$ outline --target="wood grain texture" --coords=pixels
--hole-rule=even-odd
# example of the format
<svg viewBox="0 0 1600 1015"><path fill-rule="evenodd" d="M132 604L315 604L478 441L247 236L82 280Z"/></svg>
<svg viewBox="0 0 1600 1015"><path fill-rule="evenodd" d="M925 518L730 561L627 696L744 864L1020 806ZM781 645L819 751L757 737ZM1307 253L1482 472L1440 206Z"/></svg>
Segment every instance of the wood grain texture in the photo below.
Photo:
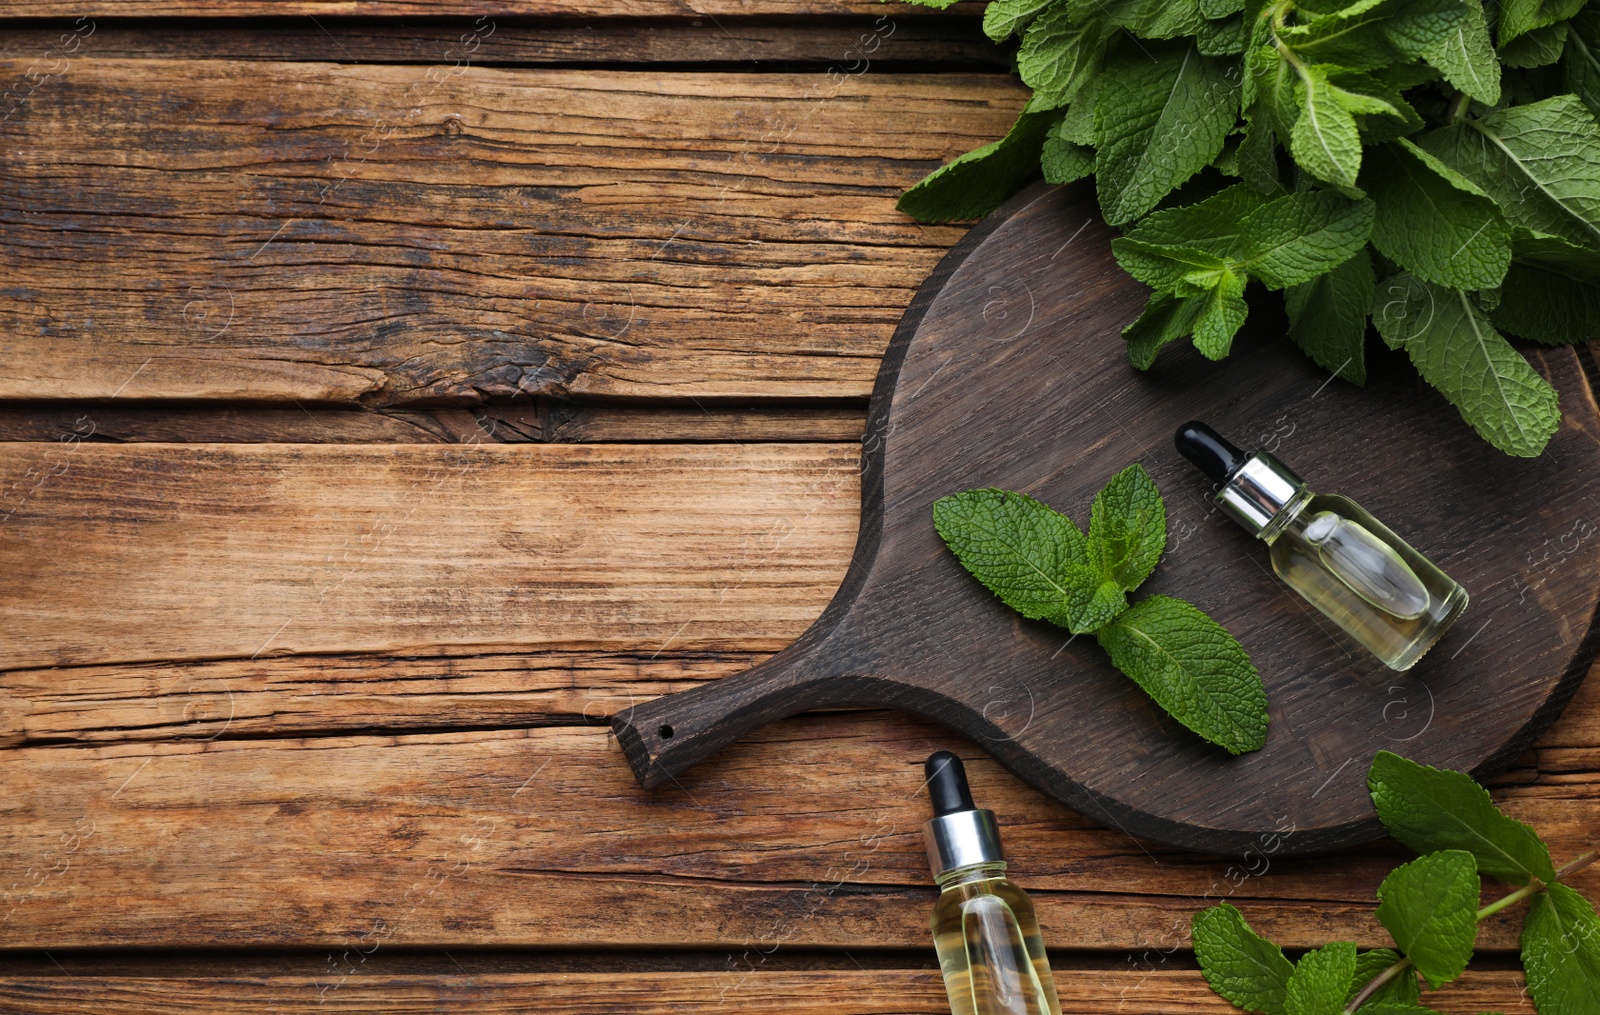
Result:
<svg viewBox="0 0 1600 1015"><path fill-rule="evenodd" d="M632 708L614 726L641 783L658 786L760 723L811 708L845 704L892 706L935 718L983 742L1018 774L1069 805L1143 837L1235 854L1294 826L1290 852L1332 850L1383 835L1363 775L1377 751L1400 749L1421 762L1491 777L1512 761L1558 716L1593 661L1600 634L1590 635L1600 595L1600 547L1591 518L1600 499L1600 419L1582 357L1569 347L1528 354L1560 393L1564 422L1542 458L1512 459L1477 437L1435 392L1418 398L1412 369L1377 361L1367 386L1336 385L1271 328L1241 334L1225 362L1211 365L1185 345L1145 372L1132 370L1116 338L1149 294L1114 262L1090 187L1033 185L964 237L926 283L890 345L868 414L860 541L838 595L795 645L750 672ZM1107 481L1135 460L1146 468L1168 501L1166 554L1139 596L1168 594L1196 602L1241 642L1264 681L1272 725L1262 749L1235 758L1182 728L1110 662L1100 645L1043 622L1025 621L962 569L929 523L935 500L978 486L1023 491L1087 523L1087 506ZM1206 503L1210 485L1175 451L1171 435L1190 419L1208 419L1250 451L1265 447L1286 460L1315 491L1351 494L1419 546L1473 594L1473 608L1412 671L1392 672L1269 574L1263 546ZM995 708L998 692L1026 707Z"/></svg>
<svg viewBox="0 0 1600 1015"><path fill-rule="evenodd" d="M854 445L470 445L436 446L12 444L0 445L0 566L9 578L0 594L1 666L8 668L364 652L421 655L569 646L588 648L772 651L803 631L835 588L855 531L859 452Z"/></svg>
<svg viewBox="0 0 1600 1015"><path fill-rule="evenodd" d="M97 58L192 58L350 63L454 63L459 58L477 66L557 64L660 65L770 70L795 64L835 65L849 71L939 67L1009 71L1010 54L987 39L970 16L934 16L881 4L869 15L794 18L765 15L636 19L595 17L526 19L483 16L417 19L326 17L241 21L224 18L97 22L88 51ZM0 58L33 60L59 46L78 26L65 19L48 27L13 25L0 38Z"/></svg>
<svg viewBox="0 0 1600 1015"><path fill-rule="evenodd" d="M802 16L883 13L881 0L580 0L571 4L553 0L495 0L489 3L470 3L465 0L221 0L215 3L198 0L91 0L71 8L71 14L101 17L240 16L398 16L409 15L488 16L625 17L686 17L731 15ZM6 0L0 7L0 17L60 18L63 8L38 0ZM981 15L984 4L964 1L946 9L946 14ZM932 16L935 12L909 4L892 7L895 17Z"/></svg>
<svg viewBox="0 0 1600 1015"><path fill-rule="evenodd" d="M190 60L96 60L89 40L59 75L42 82L0 126L0 217L8 240L0 249L0 398L235 398L392 404L567 394L680 398L865 397L889 335L916 287L961 229L920 226L893 209L899 192L945 159L1001 136L1026 93L1008 74L762 74L542 70ZM0 61L0 81L25 76L28 62Z"/></svg>
<svg viewBox="0 0 1600 1015"><path fill-rule="evenodd" d="M0 1006L37 1013L80 1012L85 1004L104 1003L130 1015L212 1012L222 1015L242 1015L311 1007L334 1013L430 1013L442 1010L491 1013L575 1013L659 1015L713 1007L729 1015L781 1013L796 1015L946 1015L950 1008L937 972L929 970L856 970L840 971L628 974L461 974L427 978L355 974L341 980L325 975L214 979L188 978L76 977L68 984L58 977L7 977L0 980ZM1199 972L1159 968L1151 970L1054 970L1062 1009L1080 1015L1123 1015L1130 1011L1171 1015L1227 1015L1238 1011L1209 990ZM1490 1009L1510 1015L1533 1015L1519 973L1474 970L1426 1000L1446 1015L1472 1015Z"/></svg>
<svg viewBox="0 0 1600 1015"><path fill-rule="evenodd" d="M1234 901L1263 932L1295 948L1343 937L1376 946L1387 940L1373 916L1377 884L1410 853L1391 845L1320 858L1198 856L1136 842L1028 790L973 745L930 724L873 713L803 716L764 731L664 790L648 792L634 784L611 737L595 726L233 741L199 725L192 741L14 748L5 752L8 793L0 805L0 944L12 948L258 946L346 948L360 946L693 947L761 952L775 947L923 948L933 892L919 835L928 808L918 772L928 752L952 747L966 756L976 796L1000 816L1014 877L1034 895L1054 947L1166 952L1187 947L1188 918L1207 902ZM1563 859L1593 843L1594 777L1539 774L1525 784L1496 790L1506 810L1536 825ZM1516 912L1481 927L1480 949L1514 949ZM1600 888L1600 873L1583 872L1575 883L1586 892ZM107 908L112 896L140 901Z"/></svg>
<svg viewBox="0 0 1600 1015"><path fill-rule="evenodd" d="M0 403L0 441L75 443L80 442L309 443L344 444L488 443L859 442L865 429L865 406L848 403L742 404L702 401L698 405L603 403L542 399L455 409L369 409L362 407L181 407L58 402Z"/></svg>
<svg viewBox="0 0 1600 1015"><path fill-rule="evenodd" d="M811 716L782 723L657 792L639 790L603 723L637 702L725 677L782 647L816 616L844 573L858 511L853 446L351 447L10 444L0 449L11 490L30 467L43 480L0 529L8 660L0 676L0 733L9 793L0 816L0 886L18 907L0 926L0 942L11 946L258 944L334 945L406 912L404 943L656 946L667 921L675 944L741 949L779 936L796 947L920 947L930 891L915 831L925 815L916 767L933 749L955 748L968 757L977 793L1000 813L1018 877L1040 893L1047 926L1061 947L1162 950L1205 898L1231 897L1285 941L1309 946L1338 933L1378 942L1371 892L1402 853L1386 846L1311 861L1248 857L1202 857L1135 841L1030 791L968 742L926 723L886 713ZM1600 753L1600 685L1592 684L1498 796L1570 857L1592 844ZM329 554L351 574L321 606L291 563L304 557L325 571ZM473 877L448 877L413 914L409 886L470 861ZM507 610L509 587L540 581L539 612ZM58 874L63 838L82 817L96 829ZM470 463L460 482L417 497L417 479ZM138 885L149 900L109 919L102 900ZM453 852L481 818L498 829L466 861ZM1485 947L1511 947L1514 925L1486 927ZM447 547L473 564L442 572L432 554ZM306 607L258 654L280 623L275 606ZM532 643L499 652L474 641ZM58 472L46 452L71 454Z"/></svg>

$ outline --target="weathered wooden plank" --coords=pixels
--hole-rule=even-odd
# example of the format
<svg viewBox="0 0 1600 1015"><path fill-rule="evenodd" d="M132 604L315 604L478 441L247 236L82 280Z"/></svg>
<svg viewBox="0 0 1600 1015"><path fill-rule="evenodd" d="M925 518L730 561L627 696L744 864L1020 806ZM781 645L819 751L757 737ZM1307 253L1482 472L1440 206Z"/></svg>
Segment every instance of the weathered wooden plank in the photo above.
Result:
<svg viewBox="0 0 1600 1015"><path fill-rule="evenodd" d="M72 14L100 17L374 15L508 16L529 15L565 17L696 17L777 15L800 16L883 13L880 0L579 0L569 3L558 0L498 0L492 4L470 3L465 0L225 0L209 4L198 0L89 0L70 9ZM61 18L63 8L37 0L7 0L0 13L8 17ZM980 15L984 4L964 1L946 9L946 14ZM934 12L910 5L894 5L895 16L931 16Z"/></svg>
<svg viewBox="0 0 1600 1015"><path fill-rule="evenodd" d="M660 19L561 18L532 20L484 16L426 19L318 17L240 23L230 18L164 19L161 23L102 21L82 44L97 58L187 58L385 63L469 63L473 65L610 64L736 65L749 70L761 63L835 65L849 71L938 66L1009 70L1009 53L987 40L970 16L927 16L927 12L880 5L869 15L799 18L738 15ZM72 43L78 24L64 19L49 26L17 25L0 37L0 58L35 60Z"/></svg>
<svg viewBox="0 0 1600 1015"><path fill-rule="evenodd" d="M0 670L0 746L101 742L235 739L241 737L325 735L355 728L401 730L501 727L601 722L629 706L748 668L770 653L660 651L643 647L635 652L566 651L409 657L383 656L283 656L258 659Z"/></svg>
<svg viewBox="0 0 1600 1015"><path fill-rule="evenodd" d="M653 405L552 405L543 418L545 440L561 442L658 441L861 441L865 426L865 409L850 406L722 407L713 402L686 409ZM487 406L480 413L496 420L506 415L499 407Z"/></svg>
<svg viewBox="0 0 1600 1015"><path fill-rule="evenodd" d="M463 971L437 978L355 973L340 980L320 969L302 976L199 978L74 976L0 978L0 1003L43 1015L105 1005L128 1014L201 1012L236 1015L315 1006L331 1013L429 1013L442 1010L491 1013L550 1012L652 1015L711 1007L728 1015L782 1013L801 1015L945 1015L950 1009L937 970L876 970L750 971L658 973L472 974ZM1150 970L1056 968L1054 975L1062 1009L1080 1015L1120 1015L1132 1011L1170 1015L1227 1015L1238 1010L1211 992L1198 971L1163 968ZM1532 1015L1520 972L1475 969L1426 1000L1447 1015L1468 1015L1490 1009L1513 1015Z"/></svg>
<svg viewBox="0 0 1600 1015"><path fill-rule="evenodd" d="M769 652L655 650L644 644L633 651L551 650L517 653L421 656L326 655L0 670L0 745L309 735L357 728L436 729L602 720L637 703L746 669L766 658ZM1600 681L1590 679L1525 761L1495 782L1506 787L1566 779L1588 782L1600 767Z"/></svg>
<svg viewBox="0 0 1600 1015"><path fill-rule="evenodd" d="M351 974L343 980L324 975L215 979L76 977L0 978L0 1004L41 1014L82 1010L84 1004L107 1004L122 1012L215 1012L219 1015L313 1006L332 1013L469 1011L478 1012L662 1013L714 1007L727 1015L781 1013L800 1015L935 1015L950 1011L938 973L924 970L611 974L456 975L435 978ZM1138 980L1125 972L1083 973L1058 973L1058 990L1065 1009L1089 1015L1118 1011L1119 990L1138 989L1138 1002L1164 1012L1222 1015L1234 1009L1209 994L1197 973L1176 976L1164 973Z"/></svg>
<svg viewBox="0 0 1600 1015"><path fill-rule="evenodd" d="M79 441L234 443L470 443L858 442L863 436L866 409L858 404L805 403L799 404L733 405L712 401L676 405L657 402L640 405L540 399L533 401L455 409L369 409L358 406L335 408L302 405L290 408L232 406L188 407L51 402L0 403L0 441L75 443Z"/></svg>
<svg viewBox="0 0 1600 1015"><path fill-rule="evenodd" d="M932 893L917 829L926 816L919 762L934 749L956 748L968 758L975 793L1000 815L1015 875L1038 899L1045 928L1058 947L1166 951L1185 946L1188 916L1208 901L1233 900L1263 932L1299 947L1337 936L1380 944L1372 894L1388 869L1408 854L1390 845L1315 859L1201 857L1141 844L1028 790L970 745L930 724L866 713L786 720L657 793L637 787L605 729L585 726L452 733L20 748L6 752L8 794L0 804L0 856L5 857L0 944L12 947L259 945L290 946L688 946L763 951L784 943L797 947L920 947ZM1541 783L1497 791L1509 810L1537 824L1561 856L1574 855L1594 829L1593 785ZM1482 928L1482 948L1513 948L1516 925L1510 916ZM1576 883L1592 892L1600 878L1585 872ZM107 909L111 895L141 902Z"/></svg>
<svg viewBox="0 0 1600 1015"><path fill-rule="evenodd" d="M207 60L95 60L90 40L0 122L0 217L8 240L0 249L0 398L235 398L388 404L534 395L864 398L884 345L917 286L961 229L921 227L893 209L898 192L946 158L1002 135L1026 92L1001 74L732 74L382 66ZM0 61L0 80L26 79L27 62Z"/></svg>
<svg viewBox="0 0 1600 1015"><path fill-rule="evenodd" d="M550 648L773 651L798 635L830 600L853 546L857 521L859 448L848 444L806 445L114 445L72 443L0 445L0 565L8 579L0 593L0 668L375 652L420 655Z"/></svg>

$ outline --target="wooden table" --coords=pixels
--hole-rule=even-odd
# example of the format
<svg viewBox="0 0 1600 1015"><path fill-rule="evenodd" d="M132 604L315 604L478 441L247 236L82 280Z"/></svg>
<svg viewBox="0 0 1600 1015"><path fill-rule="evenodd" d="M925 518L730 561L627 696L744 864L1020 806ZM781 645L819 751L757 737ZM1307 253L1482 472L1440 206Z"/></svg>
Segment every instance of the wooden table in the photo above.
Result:
<svg viewBox="0 0 1600 1015"><path fill-rule="evenodd" d="M1067 1012L1230 1012L1195 972L1185 928L1197 907L1224 897L1287 945L1388 941L1373 916L1375 885L1406 852L1391 843L1319 860L1187 855L1097 825L1027 790L970 743L902 715L837 711L784 721L656 793L637 788L606 726L629 703L738 671L787 644L821 611L843 574L856 531L858 442L878 358L914 290L962 229L918 226L893 210L896 194L943 160L1001 134L1025 97L965 3L944 14L859 0L530 0L479 7L449 0L97 0L70 13L40 0L10 0L0 41L0 335L0 862L0 1011L471 1011L916 1013L946 1010L926 930L933 894L919 840L921 761L934 748L957 749L1004 827L1015 876L1038 900ZM1495 794L1569 858L1591 843L1600 813L1600 685L1591 684ZM1445 1012L1526 1012L1510 916L1487 923L1474 972L1433 1002Z"/></svg>

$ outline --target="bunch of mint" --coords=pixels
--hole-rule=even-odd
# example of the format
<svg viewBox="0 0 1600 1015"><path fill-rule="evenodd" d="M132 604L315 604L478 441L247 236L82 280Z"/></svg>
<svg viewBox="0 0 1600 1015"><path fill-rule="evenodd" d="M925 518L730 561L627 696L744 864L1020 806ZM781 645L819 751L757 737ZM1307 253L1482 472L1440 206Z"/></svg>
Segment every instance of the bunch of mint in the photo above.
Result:
<svg viewBox="0 0 1600 1015"><path fill-rule="evenodd" d="M1439 1015L1421 1004L1420 975L1431 991L1460 976L1472 957L1478 922L1523 900L1531 899L1521 933L1521 952L1529 992L1540 1015L1595 1015L1600 1012L1600 919L1587 899L1561 881L1597 858L1592 851L1556 871L1547 846L1530 827L1500 812L1486 791L1465 774L1423 766L1387 752L1377 754L1367 780L1379 817L1394 838L1425 855L1392 871L1379 888L1376 914L1398 948L1359 951L1352 942L1336 942L1309 952L1292 964L1279 947L1254 934L1236 908L1225 903L1199 912L1192 920L1193 947L1207 981L1217 993L1245 1011L1276 1015ZM1480 873L1519 888L1480 909Z"/></svg>
<svg viewBox="0 0 1600 1015"><path fill-rule="evenodd" d="M1546 344L1574 343L1600 335L1600 33L1600 10L1583 10L1586 0L1274 0L994 0L986 10L983 28L996 43L1020 35L1015 67L1033 96L1004 139L959 157L905 192L898 207L923 222L979 218L1009 196L1041 163L1046 181L1060 183L1093 175L1104 219L1127 232L1112 247L1124 269L1154 290L1142 315L1124 331L1134 365L1147 369L1162 346L1187 336L1208 359L1224 358L1251 302L1281 292L1294 341L1318 364L1357 385L1366 381L1363 347L1369 318L1390 348L1404 348L1422 377L1443 393L1482 436L1510 455L1537 456L1560 423L1557 393L1501 333ZM909 0L941 9L955 0Z"/></svg>
<svg viewBox="0 0 1600 1015"><path fill-rule="evenodd" d="M932 506L935 527L962 565L1006 604L1028 618L1047 620L1076 634L1093 633L1116 667L1137 683L1180 724L1236 755L1262 747L1268 724L1264 684L1241 645L1209 616L1183 600L1155 594L1130 606L1125 595L1138 587L1157 566L1166 544L1166 516L1161 494L1141 465L1131 465L1112 479L1094 498L1087 538L1070 518L1023 494L993 489L971 490L941 498Z"/></svg>

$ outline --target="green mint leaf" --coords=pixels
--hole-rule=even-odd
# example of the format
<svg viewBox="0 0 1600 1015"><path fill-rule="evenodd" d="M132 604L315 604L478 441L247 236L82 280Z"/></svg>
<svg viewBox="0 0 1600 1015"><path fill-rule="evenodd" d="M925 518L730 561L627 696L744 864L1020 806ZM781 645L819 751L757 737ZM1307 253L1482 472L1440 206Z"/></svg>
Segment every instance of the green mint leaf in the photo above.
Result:
<svg viewBox="0 0 1600 1015"><path fill-rule="evenodd" d="M1403 92L1417 85L1439 80L1442 76L1437 69L1423 62L1412 62L1390 65L1371 72L1373 76L1398 91Z"/></svg>
<svg viewBox="0 0 1600 1015"><path fill-rule="evenodd" d="M1375 914L1394 939L1400 951L1408 956L1433 990L1461 975L1472 955L1475 942L1480 885L1475 859L1470 852L1452 849L1432 853L1397 868L1382 882L1377 893L1380 903Z"/></svg>
<svg viewBox="0 0 1600 1015"><path fill-rule="evenodd" d="M1290 131L1290 153L1301 167L1319 179L1345 190L1354 190L1362 159L1362 144L1354 117L1333 95L1324 67L1308 67L1296 91L1299 114Z"/></svg>
<svg viewBox="0 0 1600 1015"><path fill-rule="evenodd" d="M1547 849L1532 828L1501 813L1486 791L1466 774L1424 766L1386 751L1378 752L1369 771L1368 786L1379 817L1392 837L1421 853L1455 849L1467 851L1475 857L1479 871L1508 884L1523 885L1533 877L1545 882L1554 880L1554 869Z"/></svg>
<svg viewBox="0 0 1600 1015"><path fill-rule="evenodd" d="M1268 199L1251 187L1235 184L1196 204L1158 211L1147 216L1127 232L1129 238L1152 245L1198 248L1222 258L1243 257L1245 246L1241 219L1268 204Z"/></svg>
<svg viewBox="0 0 1600 1015"><path fill-rule="evenodd" d="M1191 333L1202 308L1200 301L1193 297L1179 297L1169 292L1159 290L1152 295L1140 316L1133 322L1124 328L1121 334L1127 343L1130 362L1137 369L1146 370L1152 365L1157 354L1162 347Z"/></svg>
<svg viewBox="0 0 1600 1015"><path fill-rule="evenodd" d="M1094 128L1094 113L1101 76L1095 75L1085 82L1076 97L1068 107L1054 133L1062 139L1078 145L1093 146L1099 144Z"/></svg>
<svg viewBox="0 0 1600 1015"><path fill-rule="evenodd" d="M1364 349L1369 313L1373 305L1376 279L1370 256L1363 248L1338 266L1305 282L1284 289L1284 300L1290 324L1288 336L1318 365L1355 384L1362 385L1366 379Z"/></svg>
<svg viewBox="0 0 1600 1015"><path fill-rule="evenodd" d="M1272 36L1270 19L1260 17L1252 0L1252 10L1248 21L1250 28L1244 56L1244 73L1241 85L1241 108L1249 110L1257 100L1257 78L1265 76L1266 70L1263 65L1277 59L1278 51L1270 43Z"/></svg>
<svg viewBox="0 0 1600 1015"><path fill-rule="evenodd" d="M1269 202L1246 215L1238 224L1238 233L1245 238L1242 267L1273 290L1310 280L1342 263L1365 246L1373 228L1374 204L1369 200L1352 201L1332 192L1312 191L1287 195Z"/></svg>
<svg viewBox="0 0 1600 1015"><path fill-rule="evenodd" d="M1000 205L1037 169L1046 135L1057 114L1024 111L1004 138L965 154L933 172L901 195L895 207L918 221L932 223L980 218Z"/></svg>
<svg viewBox="0 0 1600 1015"><path fill-rule="evenodd" d="M1487 23L1481 5L1477 3L1467 3L1465 16L1448 34L1444 40L1423 53L1424 60L1441 72L1450 84L1486 105L1496 105L1501 99L1501 67L1490 39Z"/></svg>
<svg viewBox="0 0 1600 1015"><path fill-rule="evenodd" d="M1278 36L1308 63L1331 64L1352 70L1370 70L1408 58L1415 58L1444 41L1465 15L1465 6L1458 0L1359 0L1347 7L1312 19L1306 24L1285 29Z"/></svg>
<svg viewBox="0 0 1600 1015"><path fill-rule="evenodd" d="M1563 90L1577 95L1593 113L1600 115L1600 7L1591 7L1582 11L1569 22L1569 36L1562 60Z"/></svg>
<svg viewBox="0 0 1600 1015"><path fill-rule="evenodd" d="M1592 339L1596 321L1600 321L1600 259L1591 251L1576 247L1559 238L1524 232L1513 238L1513 262L1501 290L1501 299L1490 315L1496 327L1520 337L1547 344L1568 344Z"/></svg>
<svg viewBox="0 0 1600 1015"><path fill-rule="evenodd" d="M1237 15L1220 20L1203 22L1195 36L1197 49L1202 55L1213 56L1236 55L1243 52L1247 41L1247 33L1243 16Z"/></svg>
<svg viewBox="0 0 1600 1015"><path fill-rule="evenodd" d="M1418 144L1490 194L1511 224L1558 236L1581 246L1600 247L1600 126L1591 112L1573 95L1562 95L1532 104L1502 108L1479 119L1429 132L1418 139Z"/></svg>
<svg viewBox="0 0 1600 1015"><path fill-rule="evenodd" d="M1085 21L1101 18L1144 39L1167 39L1196 34L1204 20L1198 0L1068 0L1068 5L1074 19Z"/></svg>
<svg viewBox="0 0 1600 1015"><path fill-rule="evenodd" d="M1247 118L1245 133L1239 146L1238 159L1240 177L1261 194L1277 194L1284 190L1280 181L1277 159L1276 138L1272 127L1266 115L1252 115Z"/></svg>
<svg viewBox="0 0 1600 1015"><path fill-rule="evenodd" d="M1197 272L1226 270L1226 262L1214 254L1191 247L1150 243L1130 236L1114 238L1111 245L1113 253L1119 264L1128 274L1154 289L1174 292L1183 295L1191 295L1185 279Z"/></svg>
<svg viewBox="0 0 1600 1015"><path fill-rule="evenodd" d="M1335 942L1303 955L1296 965L1286 987L1284 1015L1342 1015L1347 989L1355 970L1356 946L1349 942Z"/></svg>
<svg viewBox="0 0 1600 1015"><path fill-rule="evenodd" d="M1435 312L1434 290L1403 272L1390 277L1378 285L1372 310L1372 324L1389 348L1397 350L1403 348L1413 333L1419 332L1430 324Z"/></svg>
<svg viewBox="0 0 1600 1015"><path fill-rule="evenodd" d="M1116 581L1108 579L1099 566L1072 564L1066 570L1071 601L1068 620L1065 626L1074 634L1090 633L1102 627L1128 608L1125 591Z"/></svg>
<svg viewBox="0 0 1600 1015"><path fill-rule="evenodd" d="M1041 166L1046 183L1063 184L1092 175L1094 168L1094 150L1089 146L1076 144L1061 137L1059 127L1047 136L1041 155Z"/></svg>
<svg viewBox="0 0 1600 1015"><path fill-rule="evenodd" d="M1522 929L1521 954L1529 991L1540 1015L1592 1015L1600 1010L1600 920L1591 904L1575 890L1562 883L1554 883L1544 892L1534 896Z"/></svg>
<svg viewBox="0 0 1600 1015"><path fill-rule="evenodd" d="M1215 282L1210 290L1197 298L1202 301L1200 312L1193 325L1193 344L1201 354L1214 361L1226 357L1231 348L1231 342L1247 317L1248 307L1243 297L1247 277L1225 268L1214 273Z"/></svg>
<svg viewBox="0 0 1600 1015"><path fill-rule="evenodd" d="M1534 29L1501 46L1498 51L1499 61L1506 66L1514 68L1533 68L1546 66L1557 62L1562 57L1569 32L1567 23L1563 22Z"/></svg>
<svg viewBox="0 0 1600 1015"><path fill-rule="evenodd" d="M1380 286L1379 301L1384 305L1374 313L1374 325L1392 347L1404 347L1422 378L1441 392L1479 434L1509 455L1529 457L1540 454L1561 421L1557 392L1495 329L1482 308L1464 290L1434 285L1401 273ZM1393 314L1396 301L1385 298L1396 291L1405 293L1403 314Z"/></svg>
<svg viewBox="0 0 1600 1015"><path fill-rule="evenodd" d="M1237 129L1225 140L1223 149L1210 165L1223 175L1238 178L1240 174L1238 162L1238 151L1241 138Z"/></svg>
<svg viewBox="0 0 1600 1015"><path fill-rule="evenodd" d="M1208 983L1216 993L1239 1008L1268 1015L1283 1015L1286 987L1294 968L1279 947L1255 934L1235 907L1224 903L1199 911L1192 919L1192 940L1196 958Z"/></svg>
<svg viewBox="0 0 1600 1015"><path fill-rule="evenodd" d="M1397 88L1382 78L1370 74L1345 71L1333 71L1327 74L1334 100L1354 115L1363 142L1368 145L1394 139L1419 130L1425 125L1423 119Z"/></svg>
<svg viewBox="0 0 1600 1015"><path fill-rule="evenodd" d="M1434 1009L1425 1007L1415 1003L1393 1002L1365 1003L1359 1010L1358 1015L1444 1015Z"/></svg>
<svg viewBox="0 0 1600 1015"><path fill-rule="evenodd" d="M1244 0L1199 0L1199 7L1203 16L1208 19L1221 19L1237 14L1242 14L1246 6Z"/></svg>
<svg viewBox="0 0 1600 1015"><path fill-rule="evenodd" d="M1402 139L1372 148L1363 182L1378 207L1370 241L1376 249L1418 278L1441 285L1467 289L1493 288L1502 282L1511 259L1510 230L1494 201L1475 185L1409 141Z"/></svg>
<svg viewBox="0 0 1600 1015"><path fill-rule="evenodd" d="M1051 4L1052 0L993 0L985 10L982 25L985 34L993 41L998 43L1021 31L1043 10Z"/></svg>
<svg viewBox="0 0 1600 1015"><path fill-rule="evenodd" d="M1415 59L1443 41L1465 16L1467 5L1460 0L1382 0L1375 7L1392 15L1383 22L1383 30L1389 41L1408 58Z"/></svg>
<svg viewBox="0 0 1600 1015"><path fill-rule="evenodd" d="M1270 46L1254 46L1246 49L1245 77L1241 90L1241 107L1250 110L1252 120L1265 122L1280 139L1287 139L1299 114L1298 96L1302 81L1278 51Z"/></svg>
<svg viewBox="0 0 1600 1015"><path fill-rule="evenodd" d="M1069 565L1090 566L1087 539L1069 517L1024 494L994 489L977 489L942 497L932 506L935 528L963 566L1007 605L1029 619L1042 619L1068 627L1074 599L1084 599L1081 590L1075 597L1067 579Z"/></svg>
<svg viewBox="0 0 1600 1015"><path fill-rule="evenodd" d="M1327 75L1329 93L1339 105L1353 114L1386 116L1398 119L1406 119L1400 108L1405 101L1377 79L1363 73L1331 71Z"/></svg>
<svg viewBox="0 0 1600 1015"><path fill-rule="evenodd" d="M1525 33L1569 19L1584 6L1585 0L1500 0L1499 39L1502 46Z"/></svg>
<svg viewBox="0 0 1600 1015"><path fill-rule="evenodd" d="M1096 74L1103 58L1106 41L1113 30L1100 20L1073 21L1066 6L1051 6L1029 24L1017 54L1017 69L1024 83L1035 90L1027 108L1032 111L1055 109L1070 102L1088 79Z"/></svg>
<svg viewBox="0 0 1600 1015"><path fill-rule="evenodd" d="M1238 87L1227 73L1227 60L1202 56L1189 44L1124 48L1107 62L1096 94L1095 131L1098 141L1096 180L1100 206L1108 224L1125 224L1149 212L1160 200L1215 159L1238 116Z"/></svg>
<svg viewBox="0 0 1600 1015"><path fill-rule="evenodd" d="M1135 603L1111 622L1094 633L1118 669L1139 684L1173 718L1207 740L1235 754L1258 750L1265 742L1268 719L1264 686L1242 646L1215 621L1186 601L1158 595Z"/></svg>
<svg viewBox="0 0 1600 1015"><path fill-rule="evenodd" d="M1126 591L1133 591L1148 577L1159 561L1166 543L1166 520L1164 503L1157 488L1141 464L1132 464L1116 475L1096 495L1093 502L1088 540L1089 556L1107 578Z"/></svg>
<svg viewBox="0 0 1600 1015"><path fill-rule="evenodd" d="M1374 1005L1387 1005L1404 1006L1415 1005L1420 997L1420 989L1415 970L1407 970L1381 986L1359 1010L1365 1014ZM1357 954L1355 972L1344 1003L1348 1005L1363 988L1386 969L1400 959L1399 954L1390 949L1374 949Z"/></svg>

